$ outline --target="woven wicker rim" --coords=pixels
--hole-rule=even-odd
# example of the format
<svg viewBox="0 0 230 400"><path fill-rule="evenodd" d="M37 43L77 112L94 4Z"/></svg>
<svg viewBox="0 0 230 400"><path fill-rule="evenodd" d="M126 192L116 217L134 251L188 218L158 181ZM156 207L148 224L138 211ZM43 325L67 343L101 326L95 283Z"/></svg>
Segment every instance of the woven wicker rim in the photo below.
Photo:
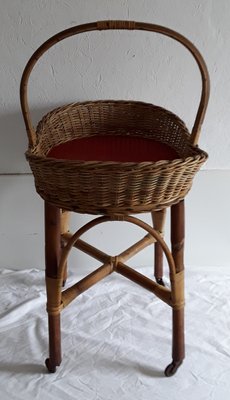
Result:
<svg viewBox="0 0 230 400"><path fill-rule="evenodd" d="M160 112L165 112L183 129L183 134L189 143L190 134L184 122L174 113L159 106L139 101L119 100L99 100L95 101L75 102L56 108L45 115L39 122L36 129L37 137L37 144L32 148L27 150L25 154L28 160L31 156L38 161L53 160L58 164L67 163L74 167L74 166L88 169L95 168L95 163L97 163L97 168L103 168L106 166L114 167L115 168L119 165L128 170L135 168L153 167L153 163L156 167L161 166L167 168L168 165L175 165L182 162L187 163L198 160L202 157L205 161L208 157L208 154L196 146L189 144L188 145L191 155L184 157L178 157L173 160L162 160L154 162L153 161L133 162L105 161L101 162L95 159L87 162L75 160L58 159L51 157L47 157L46 155L53 146L51 146L46 150L46 154L41 154L39 150L40 141L42 138L42 132L46 127L47 122L52 123L60 114L64 114L71 111L73 108L85 106L94 106L94 104L98 104L115 105L113 104L121 105L132 104L136 106L143 106L148 107L151 112L152 107ZM141 135L133 135L138 136L145 137L145 133L141 131ZM84 137L89 137L94 135L84 135Z"/></svg>

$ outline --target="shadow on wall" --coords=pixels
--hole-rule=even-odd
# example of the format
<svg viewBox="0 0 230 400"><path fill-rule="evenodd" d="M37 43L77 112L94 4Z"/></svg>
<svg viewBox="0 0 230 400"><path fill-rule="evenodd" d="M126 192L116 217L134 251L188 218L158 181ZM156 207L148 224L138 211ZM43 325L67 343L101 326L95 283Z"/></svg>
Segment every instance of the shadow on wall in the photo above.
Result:
<svg viewBox="0 0 230 400"><path fill-rule="evenodd" d="M22 115L20 108L17 111L0 114L0 174L16 174L29 173L30 171L29 167L25 159L24 154L27 148L28 141L24 123ZM61 105L59 104L52 104L45 107L35 108L31 110L32 120L35 127L38 122L46 113Z"/></svg>

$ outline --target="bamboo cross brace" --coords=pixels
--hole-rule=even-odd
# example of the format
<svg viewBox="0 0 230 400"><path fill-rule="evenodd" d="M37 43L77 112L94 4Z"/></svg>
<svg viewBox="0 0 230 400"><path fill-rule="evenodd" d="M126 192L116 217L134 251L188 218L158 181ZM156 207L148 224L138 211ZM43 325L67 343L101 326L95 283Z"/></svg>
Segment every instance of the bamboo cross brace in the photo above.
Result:
<svg viewBox="0 0 230 400"><path fill-rule="evenodd" d="M100 261L104 263L102 266L72 286L61 293L61 304L59 305L60 311L77 297L77 296L108 275L115 270L153 293L169 305L176 309L180 309L183 305L183 280L182 271L177 274L173 257L169 249L159 233L153 228L144 222L132 216L113 216L115 217L101 216L81 227L74 235L67 232L62 234L62 239L65 245L62 251L57 280L58 281L62 279L65 265L68 255L72 247L76 247ZM96 225L106 222L111 220L122 221L129 222L139 226L149 233L143 237L143 238L119 254L118 256L112 257L80 239L80 236ZM170 271L171 290L165 288L122 263L155 241L159 242L164 252L167 259ZM177 285L180 290L176 297Z"/></svg>
<svg viewBox="0 0 230 400"><path fill-rule="evenodd" d="M63 308L67 306L69 304L79 295L88 289L96 283L101 280L107 276L112 272L113 272L113 265L110 261L97 269L69 288L62 292L61 300L62 302Z"/></svg>
<svg viewBox="0 0 230 400"><path fill-rule="evenodd" d="M88 289L96 283L107 276L114 271L115 271L136 283L146 289L155 294L156 296L169 305L171 305L172 301L171 290L168 289L158 284L142 274L127 266L123 263L118 261L119 260L119 256L115 257L111 257L111 261L103 265L69 288L62 292L62 300L63 308L72 302L75 298Z"/></svg>
<svg viewBox="0 0 230 400"><path fill-rule="evenodd" d="M129 259L147 246L156 241L149 233L146 236L115 257L112 257L80 239L73 246L89 255L104 263L102 266L69 288L62 292L62 299L63 307L65 307L79 295L96 283L114 271L115 271L135 282L153 293L162 300L168 304L170 304L171 295L171 291L159 285L150 279L139 273L121 262ZM62 239L67 242L72 236L72 234L67 232L62 235Z"/></svg>
<svg viewBox="0 0 230 400"><path fill-rule="evenodd" d="M154 281L150 279L142 274L129 267L123 263L118 261L115 271L120 274L146 289L147 290L155 294L156 296L169 305L171 305L172 301L171 300L171 290L163 286L158 284Z"/></svg>
<svg viewBox="0 0 230 400"><path fill-rule="evenodd" d="M148 234L144 236L144 237L134 244L118 255L120 261L126 261L135 255L146 247L155 242L156 242L156 239L149 234ZM110 258L110 256L91 245L80 239L79 239L75 242L73 246L78 249L100 261L104 263L108 261ZM72 233L68 232L65 233L61 235L64 242L68 242L68 241L73 235Z"/></svg>

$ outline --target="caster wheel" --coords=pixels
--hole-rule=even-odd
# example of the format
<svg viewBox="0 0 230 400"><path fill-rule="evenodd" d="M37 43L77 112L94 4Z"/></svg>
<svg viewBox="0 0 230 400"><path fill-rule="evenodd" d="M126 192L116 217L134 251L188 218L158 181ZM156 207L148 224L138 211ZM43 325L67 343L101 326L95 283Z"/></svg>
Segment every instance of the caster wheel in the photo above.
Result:
<svg viewBox="0 0 230 400"><path fill-rule="evenodd" d="M162 285L160 286L165 286L164 282L162 278L157 278L156 280L157 284Z"/></svg>
<svg viewBox="0 0 230 400"><path fill-rule="evenodd" d="M164 372L165 376L168 377L173 376L177 371L177 370L182 363L182 361L173 361L172 363L167 366Z"/></svg>
<svg viewBox="0 0 230 400"><path fill-rule="evenodd" d="M55 373L56 371L56 366L55 366L50 363L50 359L48 357L45 361L45 364L47 368L50 373Z"/></svg>

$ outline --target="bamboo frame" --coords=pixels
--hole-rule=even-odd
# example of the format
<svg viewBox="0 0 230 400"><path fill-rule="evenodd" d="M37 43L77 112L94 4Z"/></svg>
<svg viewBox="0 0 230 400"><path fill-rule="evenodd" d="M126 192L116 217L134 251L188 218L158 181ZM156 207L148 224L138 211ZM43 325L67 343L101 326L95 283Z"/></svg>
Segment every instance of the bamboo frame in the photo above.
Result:
<svg viewBox="0 0 230 400"><path fill-rule="evenodd" d="M57 312L58 307L60 311L68 304L75 299L78 295L109 274L114 271L119 273L134 281L154 293L169 305L172 305L172 295L170 298L170 291L147 278L128 267L121 261L127 260L152 243L153 241L150 236L151 234L154 239L159 241L167 258L170 270L170 275L174 281L174 287L176 291L175 282L176 271L174 261L167 246L157 231L142 221L130 216L122 218L125 221L130 222L139 226L146 230L149 234L135 244L131 246L119 255L115 257L112 257L100 251L93 246L79 239L80 236L91 228L98 224L109 221L114 218L106 217L99 217L84 226L74 234L66 233L61 236L66 243L63 249L61 258L58 269L56 283L56 288L53 280L53 295L58 296L60 301L59 306L56 305L48 307L48 312L52 313ZM100 261L104 262L105 264L79 282L67 289L61 294L61 289L60 284L63 280L63 276L68 255L74 246ZM178 307L178 299L177 299L174 306Z"/></svg>
<svg viewBox="0 0 230 400"><path fill-rule="evenodd" d="M172 309L172 320L173 324L172 345L172 363L166 368L165 373L166 376L170 376L174 374L182 363L185 356L184 329L184 263L183 259L184 249L184 237L185 233L184 229L184 200L179 203L171 207L171 235L172 255L175 262L176 271L176 275L171 281L172 288L173 302L179 302L178 295L182 301L180 308L174 307ZM175 280L176 277L177 283Z"/></svg>
<svg viewBox="0 0 230 400"><path fill-rule="evenodd" d="M163 252L161 247L159 243L157 242L156 242L154 248L155 246L154 259L154 275L157 282L158 283L164 286L163 275ZM164 230L166 215L166 209L161 209L163 210L155 211L151 212L152 219L154 228L160 233L163 238L164 236Z"/></svg>
<svg viewBox="0 0 230 400"><path fill-rule="evenodd" d="M175 275L176 271L174 261L172 256L166 244L157 231L153 228L144 222L134 217L128 216L123 216L121 220L119 216L110 217L108 216L103 216L95 219L91 221L78 230L75 234L71 236L67 243L62 252L61 259L59 264L58 273L58 277L61 279L63 276L64 265L67 259L69 253L75 243L79 240L80 236L96 225L109 221L114 220L120 220L132 223L139 226L145 230L157 240L161 245L168 261L169 266L171 274ZM139 250L138 245L139 247L139 241L137 245L132 246L132 250L126 250L127 256L128 258L128 253L134 254ZM143 249L143 242L150 242L148 237L140 242Z"/></svg>
<svg viewBox="0 0 230 400"><path fill-rule="evenodd" d="M61 235L62 235L69 232L70 212L64 210L60 210L61 215L60 218L60 231ZM67 278L67 268L68 270L67 262L66 262L63 275L63 280L62 284L64 288ZM64 243L62 240L61 242L61 246L63 249L64 245Z"/></svg>
<svg viewBox="0 0 230 400"><path fill-rule="evenodd" d="M183 248L184 234L184 216L183 201L171 208L171 219L172 223L171 230L172 254L159 232L144 222L132 216L116 216L112 217L102 216L90 221L73 234L68 231L68 214L61 213L56 207L46 204L45 210L46 226L46 250L49 254L46 259L47 308L49 319L50 357L45 361L50 372L54 372L61 361L60 313L66 307L79 295L113 272L118 273L138 284L155 295L172 308L173 312L173 361L165 370L166 377L174 374L184 358L184 322L183 318L184 296ZM116 256L111 256L80 239L80 236L96 225L107 222L112 220L128 222L134 224L148 232L144 237ZM165 287L127 266L123 263L152 243L159 243L167 259L170 273L171 289ZM66 272L66 265L68 256L73 246L103 263L103 265L67 289L62 289L63 278ZM164 222L165 213L159 213L155 219L159 218L159 224ZM58 235L62 245L61 256L59 257L60 247L57 243Z"/></svg>
<svg viewBox="0 0 230 400"><path fill-rule="evenodd" d="M155 294L169 305L170 303L170 291L164 288L159 290L157 283L130 268L123 263L145 248L155 241L149 234L142 239L115 257L112 257L102 252L91 245L79 239L73 244L73 246L100 261L105 263L105 264L76 284L62 293L62 302L64 307L72 301L81 293L114 271L123 275ZM69 233L63 235L63 240L67 243L74 236ZM71 296L68 300L69 293L71 293Z"/></svg>
<svg viewBox="0 0 230 400"><path fill-rule="evenodd" d="M49 280L54 282L55 289L57 285L58 263L59 264L61 248L60 239L61 230L60 229L60 213L58 209L46 202L45 205L45 243L46 283ZM49 357L46 361L47 368L51 371L56 371L56 366L60 365L62 359L61 354L61 326L60 313L53 313L52 310L48 314L49 345ZM53 289L49 284L49 288L47 286L47 311L51 302L51 307L56 305L59 306L60 298L60 289L57 290L57 296L53 296Z"/></svg>

